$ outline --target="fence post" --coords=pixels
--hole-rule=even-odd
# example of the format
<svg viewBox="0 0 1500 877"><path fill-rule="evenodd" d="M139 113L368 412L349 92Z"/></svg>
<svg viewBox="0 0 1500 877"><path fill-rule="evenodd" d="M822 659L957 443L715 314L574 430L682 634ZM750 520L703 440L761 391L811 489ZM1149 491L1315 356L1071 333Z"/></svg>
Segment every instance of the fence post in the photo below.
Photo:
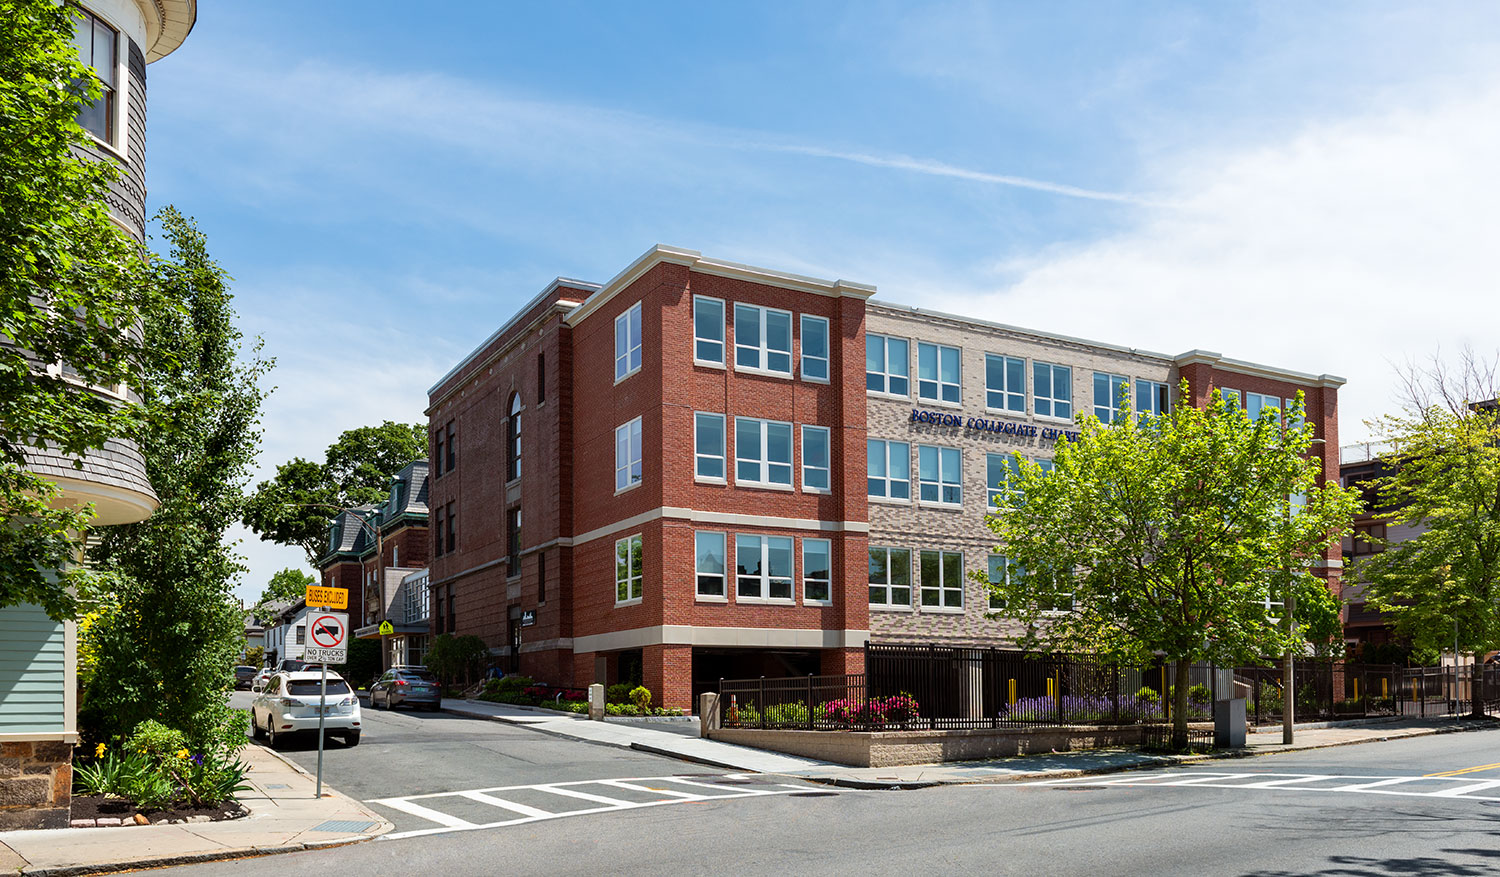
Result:
<svg viewBox="0 0 1500 877"><path fill-rule="evenodd" d="M765 688L765 678L763 674L759 681L759 704L758 709L759 727L763 730L766 726L766 713Z"/></svg>
<svg viewBox="0 0 1500 877"><path fill-rule="evenodd" d="M1113 698L1113 723L1118 726L1120 722L1120 702L1121 698L1120 683L1119 663L1111 663Z"/></svg>
<svg viewBox="0 0 1500 877"><path fill-rule="evenodd" d="M807 704L806 708L807 720L807 729L813 730L813 675L808 673L807 682Z"/></svg>

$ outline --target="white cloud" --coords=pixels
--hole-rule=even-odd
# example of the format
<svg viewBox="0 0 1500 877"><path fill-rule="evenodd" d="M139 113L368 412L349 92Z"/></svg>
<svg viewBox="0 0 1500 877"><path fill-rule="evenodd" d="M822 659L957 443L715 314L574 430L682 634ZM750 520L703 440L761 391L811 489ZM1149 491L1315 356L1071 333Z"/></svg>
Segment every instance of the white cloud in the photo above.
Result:
<svg viewBox="0 0 1500 877"><path fill-rule="evenodd" d="M1350 379L1341 393L1341 442L1364 439L1363 420L1393 408L1393 365L1466 344L1491 353L1500 347L1500 327L1494 320L1497 277L1495 204L1500 202L1500 176L1494 173L1494 157L1500 150L1500 77L1434 98L1430 93L1378 114L1308 125L1287 141L1238 149L1165 154L1145 175L1165 207L1143 208L1128 229L1095 241L989 266L990 278L936 290L923 304L1010 323L1172 353L1198 348L1216 349L1227 356Z"/></svg>

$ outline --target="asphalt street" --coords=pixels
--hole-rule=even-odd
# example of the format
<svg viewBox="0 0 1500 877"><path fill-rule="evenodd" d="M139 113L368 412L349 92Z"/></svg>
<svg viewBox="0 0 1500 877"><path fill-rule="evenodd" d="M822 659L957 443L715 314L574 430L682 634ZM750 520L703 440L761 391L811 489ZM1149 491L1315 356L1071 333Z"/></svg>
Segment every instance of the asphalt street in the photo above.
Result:
<svg viewBox="0 0 1500 877"><path fill-rule="evenodd" d="M373 766L375 776L329 776L334 786L364 799L501 785L513 790L494 793L513 804L538 791L524 786L629 776L659 778L596 790L613 799L639 794L630 787L675 790L678 805L589 810L586 799L571 818L532 820L516 809L495 827L453 830L409 814L397 814L398 836L350 847L176 869L190 875L276 875L316 868L377 874L415 874L438 870L452 874L742 873L759 874L1049 874L1438 875L1462 877L1500 872L1500 731L1479 731L1037 784L988 784L901 791L859 791L808 787L771 777L720 780L691 765L536 735L523 729L429 715L379 715L364 739L383 748L329 749L329 764ZM693 789L662 778L689 774L689 782L765 793L691 800ZM441 807L475 825L472 811ZM301 763L314 755L310 751L291 753Z"/></svg>

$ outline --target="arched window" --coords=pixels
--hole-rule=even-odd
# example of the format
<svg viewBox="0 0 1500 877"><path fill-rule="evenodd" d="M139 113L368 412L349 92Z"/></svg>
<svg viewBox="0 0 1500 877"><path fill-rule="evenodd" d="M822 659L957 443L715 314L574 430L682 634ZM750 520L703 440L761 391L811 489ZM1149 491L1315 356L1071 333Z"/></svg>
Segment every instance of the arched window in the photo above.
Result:
<svg viewBox="0 0 1500 877"><path fill-rule="evenodd" d="M509 418L507 426L508 447L507 462L507 480L513 480L520 477L521 451L521 398L519 394L513 394L509 408Z"/></svg>

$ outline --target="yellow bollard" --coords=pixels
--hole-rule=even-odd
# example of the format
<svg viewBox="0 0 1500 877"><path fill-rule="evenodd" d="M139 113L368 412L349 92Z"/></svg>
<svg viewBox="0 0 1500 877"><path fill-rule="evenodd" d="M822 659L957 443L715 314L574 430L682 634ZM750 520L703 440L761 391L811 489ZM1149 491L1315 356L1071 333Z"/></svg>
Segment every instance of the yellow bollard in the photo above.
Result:
<svg viewBox="0 0 1500 877"><path fill-rule="evenodd" d="M1016 680L1012 678L1009 680L1008 689L1008 702L1013 707L1017 700L1016 689Z"/></svg>
<svg viewBox="0 0 1500 877"><path fill-rule="evenodd" d="M1388 688L1388 679L1383 677L1381 680L1382 694L1382 698L1386 698L1389 697Z"/></svg>
<svg viewBox="0 0 1500 877"><path fill-rule="evenodd" d="M1047 685L1047 695L1050 699L1054 697L1054 680L1049 676L1046 681Z"/></svg>
<svg viewBox="0 0 1500 877"><path fill-rule="evenodd" d="M1354 677L1353 682L1353 699L1358 702L1359 699L1359 679Z"/></svg>

